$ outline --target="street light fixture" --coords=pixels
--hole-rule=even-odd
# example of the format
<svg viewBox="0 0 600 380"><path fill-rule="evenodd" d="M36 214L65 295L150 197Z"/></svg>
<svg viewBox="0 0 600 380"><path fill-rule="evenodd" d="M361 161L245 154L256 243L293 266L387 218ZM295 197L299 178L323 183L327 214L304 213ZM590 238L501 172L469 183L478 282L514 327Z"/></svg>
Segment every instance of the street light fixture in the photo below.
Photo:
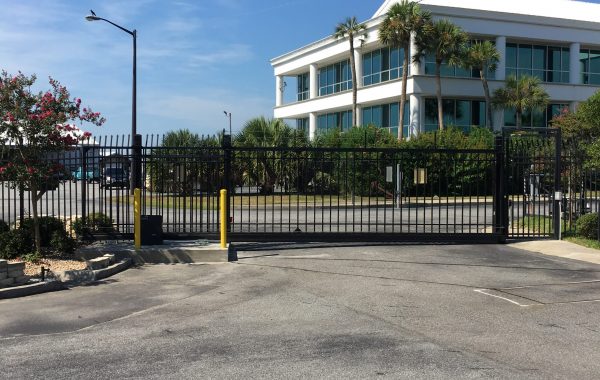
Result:
<svg viewBox="0 0 600 380"><path fill-rule="evenodd" d="M104 21L131 35L133 38L133 72L132 95L132 140L137 133L137 120L136 116L137 106L136 92L137 76L137 32L135 29L132 31L118 25L111 21L96 15L93 10L90 10L91 14L84 18L88 21Z"/></svg>
<svg viewBox="0 0 600 380"><path fill-rule="evenodd" d="M231 112L223 111L225 115L225 116L229 118L229 127L230 137L232 134L232 116Z"/></svg>
<svg viewBox="0 0 600 380"><path fill-rule="evenodd" d="M135 153L139 151L141 144L141 136L137 136L137 32L135 29L131 31L111 21L101 17L98 17L93 10L89 10L91 14L84 18L88 21L104 21L127 33L133 37L133 71L132 94L132 121L131 132L132 150L134 158L132 164L132 170L130 189L133 195L134 189L141 186L141 167L139 167L139 159Z"/></svg>

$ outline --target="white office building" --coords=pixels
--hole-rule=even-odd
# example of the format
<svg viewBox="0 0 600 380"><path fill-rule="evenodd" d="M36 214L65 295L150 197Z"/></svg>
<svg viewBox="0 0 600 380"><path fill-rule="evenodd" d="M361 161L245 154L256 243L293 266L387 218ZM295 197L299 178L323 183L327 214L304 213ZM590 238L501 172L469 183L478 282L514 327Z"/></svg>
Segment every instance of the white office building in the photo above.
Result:
<svg viewBox="0 0 600 380"><path fill-rule="evenodd" d="M501 87L506 76L513 73L534 75L540 78L551 100L547 110L523 115L523 126L544 127L564 106L573 109L600 89L600 4L561 0L421 0L421 7L431 12L433 19L447 19L466 30L472 40L489 40L494 42L501 58L497 70L489 75L491 92ZM306 130L312 140L317 133L333 128L349 129L352 122L352 85L349 61L349 41L328 37L275 58L271 62L276 79L275 87L276 97L274 117L295 120L298 127ZM397 0L386 0L370 20L366 21L368 37L363 40L356 39L356 60L358 83L358 125L372 124L388 129L397 136L403 52L381 45L378 40L378 29L388 10ZM472 125L485 125L485 105L483 89L479 74L445 65L442 70L442 90L445 123L468 130ZM405 136L437 129L437 112L435 98L435 63L427 56L419 62L410 64L404 126ZM494 111L494 127L514 126L516 122L514 112ZM294 91L294 101L284 102L284 91ZM340 14L340 20L348 15Z"/></svg>

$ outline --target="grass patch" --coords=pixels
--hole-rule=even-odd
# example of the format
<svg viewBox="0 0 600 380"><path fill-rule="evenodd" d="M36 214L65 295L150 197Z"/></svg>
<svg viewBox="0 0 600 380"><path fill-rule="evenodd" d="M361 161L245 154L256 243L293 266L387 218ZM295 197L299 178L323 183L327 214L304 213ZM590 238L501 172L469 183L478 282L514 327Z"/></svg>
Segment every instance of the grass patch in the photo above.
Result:
<svg viewBox="0 0 600 380"><path fill-rule="evenodd" d="M564 240L569 242L589 248L600 250L600 242L596 240L589 239L580 237L571 236L569 237L565 237Z"/></svg>
<svg viewBox="0 0 600 380"><path fill-rule="evenodd" d="M553 233L553 222L552 218L544 216L527 216L517 220L514 226L514 229L519 230L523 230L529 233Z"/></svg>

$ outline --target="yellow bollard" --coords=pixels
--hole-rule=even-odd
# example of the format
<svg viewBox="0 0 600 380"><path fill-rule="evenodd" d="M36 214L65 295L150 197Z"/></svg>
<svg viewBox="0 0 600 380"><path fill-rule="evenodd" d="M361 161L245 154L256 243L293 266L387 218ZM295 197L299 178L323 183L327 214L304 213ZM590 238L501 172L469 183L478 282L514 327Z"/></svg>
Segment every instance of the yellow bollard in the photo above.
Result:
<svg viewBox="0 0 600 380"><path fill-rule="evenodd" d="M220 192L220 220L221 222L220 227L221 235L220 233L221 239L220 245L222 249L227 248L227 214L226 210L227 204L226 200L227 196L227 190L223 188Z"/></svg>
<svg viewBox="0 0 600 380"><path fill-rule="evenodd" d="M141 249L141 190L137 187L134 191L134 241L135 249Z"/></svg>

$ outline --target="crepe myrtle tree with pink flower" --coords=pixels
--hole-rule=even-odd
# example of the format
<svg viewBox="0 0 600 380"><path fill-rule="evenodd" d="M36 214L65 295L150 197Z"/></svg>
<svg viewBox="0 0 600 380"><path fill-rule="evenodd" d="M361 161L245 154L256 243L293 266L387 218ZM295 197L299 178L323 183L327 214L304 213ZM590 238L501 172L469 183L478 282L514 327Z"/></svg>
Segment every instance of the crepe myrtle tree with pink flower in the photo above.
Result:
<svg viewBox="0 0 600 380"><path fill-rule="evenodd" d="M41 254L41 240L38 210L38 203L45 193L49 181L63 181L67 178L65 167L48 159L49 154L62 152L74 149L77 144L87 139L92 135L88 132L83 132L71 123L86 122L99 126L106 121L100 114L89 108L82 108L80 98L71 98L69 91L56 80L49 78L50 89L45 92L33 92L31 88L36 81L36 75L27 76L19 72L16 76L3 71L0 74L0 145L10 148L12 152L10 162L0 162L0 180L7 181L12 188L20 188L30 192L30 197L34 229L36 251Z"/></svg>

